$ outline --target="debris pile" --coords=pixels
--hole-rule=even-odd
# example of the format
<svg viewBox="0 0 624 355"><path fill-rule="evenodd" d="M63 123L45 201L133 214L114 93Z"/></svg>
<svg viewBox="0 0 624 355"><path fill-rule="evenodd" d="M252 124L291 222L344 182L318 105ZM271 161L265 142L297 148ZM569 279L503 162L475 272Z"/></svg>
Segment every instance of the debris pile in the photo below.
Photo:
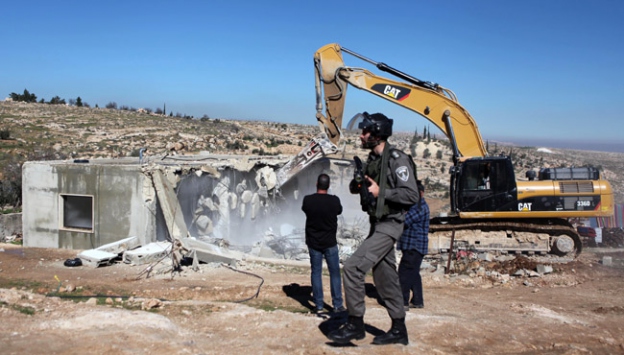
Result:
<svg viewBox="0 0 624 355"><path fill-rule="evenodd" d="M620 228L602 228L602 243L596 243L598 247L619 248L624 247L624 229Z"/></svg>
<svg viewBox="0 0 624 355"><path fill-rule="evenodd" d="M21 244L23 238L21 233L18 233L16 234L4 236L0 238L0 242L5 243L10 243Z"/></svg>

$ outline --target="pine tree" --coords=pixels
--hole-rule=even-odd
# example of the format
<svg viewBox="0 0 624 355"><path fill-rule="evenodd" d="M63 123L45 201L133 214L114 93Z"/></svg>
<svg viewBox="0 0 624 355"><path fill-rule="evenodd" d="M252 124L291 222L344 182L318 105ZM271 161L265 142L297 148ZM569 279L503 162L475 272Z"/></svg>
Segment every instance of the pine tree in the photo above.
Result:
<svg viewBox="0 0 624 355"><path fill-rule="evenodd" d="M417 129L415 129L414 133L411 140L410 144L414 145L415 144L418 142L418 136Z"/></svg>
<svg viewBox="0 0 624 355"><path fill-rule="evenodd" d="M430 129L428 129L427 132L427 143L430 143L431 142L431 138Z"/></svg>

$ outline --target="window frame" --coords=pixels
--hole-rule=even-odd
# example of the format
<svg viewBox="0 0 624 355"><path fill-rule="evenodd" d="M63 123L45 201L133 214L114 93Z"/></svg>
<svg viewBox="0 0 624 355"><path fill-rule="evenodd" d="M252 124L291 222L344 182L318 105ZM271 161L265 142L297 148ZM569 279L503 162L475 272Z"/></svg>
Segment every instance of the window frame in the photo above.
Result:
<svg viewBox="0 0 624 355"><path fill-rule="evenodd" d="M59 194L59 230L72 231L88 233L94 233L94 195L72 194ZM85 201L74 201L74 205L79 205L73 208L78 212L80 217L85 219L90 218L91 222L89 228L78 225L66 225L65 215L66 215L68 207L71 208L72 206L68 206L67 202L68 198L71 199L75 198L78 199L86 198L90 199L90 210L87 213L84 208L89 202Z"/></svg>

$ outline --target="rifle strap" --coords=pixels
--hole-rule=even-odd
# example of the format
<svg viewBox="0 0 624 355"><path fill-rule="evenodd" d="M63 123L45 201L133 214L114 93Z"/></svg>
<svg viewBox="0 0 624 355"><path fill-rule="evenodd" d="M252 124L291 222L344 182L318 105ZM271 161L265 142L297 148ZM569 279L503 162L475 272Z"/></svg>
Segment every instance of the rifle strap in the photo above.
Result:
<svg viewBox="0 0 624 355"><path fill-rule="evenodd" d="M381 161L380 173L379 178L379 193L377 198L375 216L378 221L383 215L383 210L385 202L385 191L387 184L387 175L389 155L389 143L386 141L384 145Z"/></svg>

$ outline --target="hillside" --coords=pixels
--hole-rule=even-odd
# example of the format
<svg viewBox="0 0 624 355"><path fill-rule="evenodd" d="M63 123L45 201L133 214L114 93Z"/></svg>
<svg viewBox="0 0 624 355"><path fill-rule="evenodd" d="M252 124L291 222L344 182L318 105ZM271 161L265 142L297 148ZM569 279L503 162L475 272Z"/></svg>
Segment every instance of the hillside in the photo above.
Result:
<svg viewBox="0 0 624 355"><path fill-rule="evenodd" d="M311 121L307 124L214 119L189 119L113 109L91 108L3 101L0 105L0 131L8 133L9 137L0 141L0 176L4 181L13 178L19 171L18 167L26 160L111 158L133 156L138 157L141 149L145 149L143 154L155 157L174 154L194 154L204 151L217 154L274 154L293 155L300 151L308 141L320 132L316 122ZM594 166L601 168L602 175L613 185L616 203L624 203L624 153L618 153L554 149L538 149L548 147L521 147L489 143L490 154L512 154L518 179L524 178L526 170L544 167ZM434 197L444 198L448 187L448 170L451 165L451 152L447 141L434 139L427 143L421 138L415 147L409 147L414 133L397 133L391 138L391 142L407 152L411 152L417 162L420 179L427 180L430 194ZM348 158L356 154L365 154L357 146L358 139L355 134L346 132L342 155Z"/></svg>

